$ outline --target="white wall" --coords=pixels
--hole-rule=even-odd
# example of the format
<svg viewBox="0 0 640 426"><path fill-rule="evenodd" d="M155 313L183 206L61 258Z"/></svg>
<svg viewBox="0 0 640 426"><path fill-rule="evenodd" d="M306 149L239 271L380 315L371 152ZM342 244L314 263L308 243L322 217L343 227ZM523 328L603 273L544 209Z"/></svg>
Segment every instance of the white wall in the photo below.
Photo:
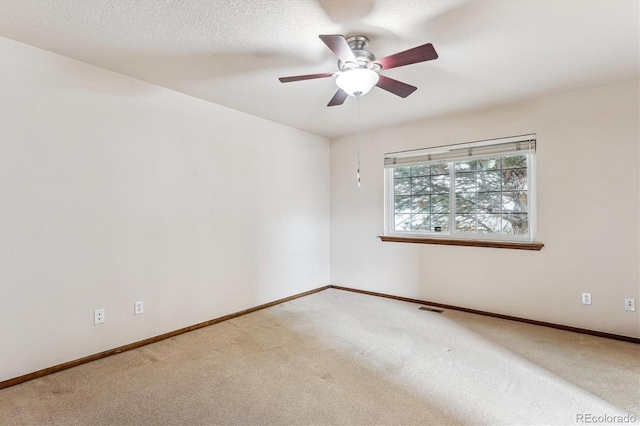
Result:
<svg viewBox="0 0 640 426"><path fill-rule="evenodd" d="M241 113L6 39L1 39L0 168L0 381L329 284L329 140ZM106 324L93 326L93 310L106 308ZM133 316L133 307L136 300L144 300L145 315Z"/></svg>
<svg viewBox="0 0 640 426"><path fill-rule="evenodd" d="M639 312L624 311L624 298L633 298L640 303L639 278L639 173L640 119L638 81L545 98L539 101L408 124L364 133L362 137L362 189L354 185L356 142L354 135L331 141L331 284L374 291L630 336L640 337ZM486 248L384 243L375 237L383 233L383 154L389 152L517 135L537 132L538 240L546 245L540 252ZM593 305L581 305L581 292L592 292ZM362 120L366 120L366 98L363 98Z"/></svg>

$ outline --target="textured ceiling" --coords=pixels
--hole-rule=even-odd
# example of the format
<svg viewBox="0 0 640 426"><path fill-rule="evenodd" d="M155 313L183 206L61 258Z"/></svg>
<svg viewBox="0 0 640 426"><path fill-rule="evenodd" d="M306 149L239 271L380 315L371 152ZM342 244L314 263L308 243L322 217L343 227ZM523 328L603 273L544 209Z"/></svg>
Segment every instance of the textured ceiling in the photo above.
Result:
<svg viewBox="0 0 640 426"><path fill-rule="evenodd" d="M534 1L389 0L91 0L0 0L0 35L273 121L329 137L356 132L356 100L350 97L342 107L325 107L337 88L332 78L281 84L277 77L337 71L336 58L317 36L321 34L364 34L372 40L369 49L379 58L429 42L437 49L440 59L386 71L385 75L418 87L406 100L376 88L361 99L362 129L374 128L429 117L487 107L639 78L639 2L634 0Z"/></svg>

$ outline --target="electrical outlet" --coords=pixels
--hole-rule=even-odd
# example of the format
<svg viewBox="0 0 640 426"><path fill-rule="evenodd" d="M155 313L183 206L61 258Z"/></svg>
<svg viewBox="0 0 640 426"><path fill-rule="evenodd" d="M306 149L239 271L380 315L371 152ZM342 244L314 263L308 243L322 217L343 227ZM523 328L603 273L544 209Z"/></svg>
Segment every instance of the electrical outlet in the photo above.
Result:
<svg viewBox="0 0 640 426"><path fill-rule="evenodd" d="M315 265L314 269L314 273L319 273L319 266L317 265Z"/></svg>
<svg viewBox="0 0 640 426"><path fill-rule="evenodd" d="M635 300L630 298L625 298L625 310L628 311L635 311Z"/></svg>
<svg viewBox="0 0 640 426"><path fill-rule="evenodd" d="M143 305L143 301L137 301L139 302L135 302L134 310L134 314L137 315L143 314L144 312Z"/></svg>
<svg viewBox="0 0 640 426"><path fill-rule="evenodd" d="M101 324L105 322L105 310L103 309L99 309L94 311L94 325Z"/></svg>
<svg viewBox="0 0 640 426"><path fill-rule="evenodd" d="M582 293L582 304L589 305L591 305L592 304L591 293Z"/></svg>

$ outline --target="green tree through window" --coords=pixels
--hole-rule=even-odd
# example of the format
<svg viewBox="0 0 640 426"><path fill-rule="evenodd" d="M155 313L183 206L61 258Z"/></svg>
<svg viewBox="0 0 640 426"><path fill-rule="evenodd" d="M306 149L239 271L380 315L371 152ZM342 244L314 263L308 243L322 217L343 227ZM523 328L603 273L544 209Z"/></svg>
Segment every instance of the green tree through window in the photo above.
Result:
<svg viewBox="0 0 640 426"><path fill-rule="evenodd" d="M455 213L455 231L466 233L515 234L529 234L528 215L528 198L527 159L525 155L483 159L454 163Z"/></svg>
<svg viewBox="0 0 640 426"><path fill-rule="evenodd" d="M394 168L395 228L407 231L414 230L423 231L448 230L450 217L450 180L449 163L438 163L434 164Z"/></svg>
<svg viewBox="0 0 640 426"><path fill-rule="evenodd" d="M443 232L464 235L487 235L491 234L512 235L526 235L530 234L529 215L529 181L527 155L506 155L462 161L441 162L397 167L393 168L393 230L404 232L431 233Z"/></svg>

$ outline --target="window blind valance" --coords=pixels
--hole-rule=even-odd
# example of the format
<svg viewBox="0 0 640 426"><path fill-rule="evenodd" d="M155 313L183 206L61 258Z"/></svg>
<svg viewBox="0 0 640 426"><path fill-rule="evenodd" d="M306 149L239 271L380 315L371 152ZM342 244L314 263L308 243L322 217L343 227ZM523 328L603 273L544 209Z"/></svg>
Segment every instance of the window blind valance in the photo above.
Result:
<svg viewBox="0 0 640 426"><path fill-rule="evenodd" d="M479 157L512 153L516 153L525 154L531 152L535 152L536 146L536 134L530 134L519 136L496 139L424 149L398 152L385 154L384 167L389 168L436 162L457 161Z"/></svg>

